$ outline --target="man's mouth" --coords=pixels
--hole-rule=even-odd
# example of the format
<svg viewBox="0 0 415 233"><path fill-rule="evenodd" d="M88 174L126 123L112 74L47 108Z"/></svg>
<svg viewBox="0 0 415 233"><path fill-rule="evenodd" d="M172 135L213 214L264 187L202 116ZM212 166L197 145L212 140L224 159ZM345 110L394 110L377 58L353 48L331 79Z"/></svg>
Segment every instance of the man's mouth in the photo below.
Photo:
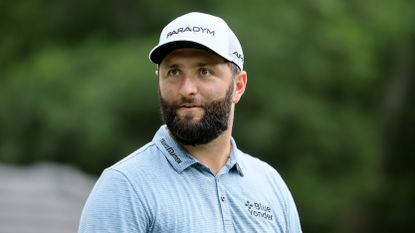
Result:
<svg viewBox="0 0 415 233"><path fill-rule="evenodd" d="M181 104L183 105L179 105L179 108L178 106L177 111L181 112L182 113L196 113L201 111L201 109L203 109L201 105L191 104Z"/></svg>
<svg viewBox="0 0 415 233"><path fill-rule="evenodd" d="M199 105L189 104L183 104L178 107L180 108L200 108L200 106Z"/></svg>

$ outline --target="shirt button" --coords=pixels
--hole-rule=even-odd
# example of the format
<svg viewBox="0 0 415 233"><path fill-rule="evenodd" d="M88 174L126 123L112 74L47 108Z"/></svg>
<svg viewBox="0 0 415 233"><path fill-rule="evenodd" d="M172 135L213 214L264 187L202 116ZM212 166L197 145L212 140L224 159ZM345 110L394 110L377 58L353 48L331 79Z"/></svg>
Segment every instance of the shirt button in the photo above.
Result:
<svg viewBox="0 0 415 233"><path fill-rule="evenodd" d="M221 201L224 202L225 201L225 197L223 196L221 196Z"/></svg>

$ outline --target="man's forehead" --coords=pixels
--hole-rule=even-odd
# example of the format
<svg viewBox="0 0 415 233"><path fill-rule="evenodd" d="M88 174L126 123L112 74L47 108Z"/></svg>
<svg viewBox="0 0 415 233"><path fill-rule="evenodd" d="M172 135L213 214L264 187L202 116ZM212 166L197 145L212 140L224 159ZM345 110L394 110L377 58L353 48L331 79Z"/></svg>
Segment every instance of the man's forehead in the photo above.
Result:
<svg viewBox="0 0 415 233"><path fill-rule="evenodd" d="M181 48L175 50L171 52L162 60L161 65L165 64L169 65L173 63L173 64L179 62L191 62L197 64L201 63L206 64L214 64L225 63L225 60L220 56L214 53L207 50L195 48Z"/></svg>

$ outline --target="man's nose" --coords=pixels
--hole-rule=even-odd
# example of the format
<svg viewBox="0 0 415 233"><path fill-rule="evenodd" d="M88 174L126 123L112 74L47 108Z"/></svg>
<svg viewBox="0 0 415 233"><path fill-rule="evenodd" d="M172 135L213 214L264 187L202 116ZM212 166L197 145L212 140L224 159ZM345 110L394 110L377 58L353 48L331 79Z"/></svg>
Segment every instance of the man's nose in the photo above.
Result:
<svg viewBox="0 0 415 233"><path fill-rule="evenodd" d="M188 96L192 96L196 94L197 92L197 86L195 78L190 74L186 74L182 80L179 91L181 95L185 97Z"/></svg>

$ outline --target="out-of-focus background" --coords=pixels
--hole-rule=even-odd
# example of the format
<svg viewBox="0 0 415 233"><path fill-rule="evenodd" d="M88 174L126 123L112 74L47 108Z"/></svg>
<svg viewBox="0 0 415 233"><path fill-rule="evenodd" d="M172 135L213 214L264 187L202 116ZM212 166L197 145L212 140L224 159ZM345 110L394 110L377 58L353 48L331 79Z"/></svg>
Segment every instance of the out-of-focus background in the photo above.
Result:
<svg viewBox="0 0 415 233"><path fill-rule="evenodd" d="M385 232L414 232L413 212L415 205L414 173L415 139L415 58L415 1L407 0L384 1L380 0L308 0L286 1L282 0L172 1L148 0L54 0L18 0L0 2L0 163L0 197L0 224L4 232L46 232L45 225L60 226L60 230L55 232L75 231L80 210L95 178L101 171L149 141L160 125L155 67L147 58L149 50L156 44L162 27L175 17L190 11L202 11L223 17L239 37L245 52L245 65L249 79L246 93L237 107L234 136L241 149L266 161L278 170L289 186L296 201L304 232L314 233ZM54 213L42 223L43 231L29 224L40 223L26 216L25 202L38 203L33 211L40 213L51 210L46 206L53 201L55 210L72 220L59 220ZM13 231L11 224L30 227ZM65 205L69 199L76 209L71 211Z"/></svg>

